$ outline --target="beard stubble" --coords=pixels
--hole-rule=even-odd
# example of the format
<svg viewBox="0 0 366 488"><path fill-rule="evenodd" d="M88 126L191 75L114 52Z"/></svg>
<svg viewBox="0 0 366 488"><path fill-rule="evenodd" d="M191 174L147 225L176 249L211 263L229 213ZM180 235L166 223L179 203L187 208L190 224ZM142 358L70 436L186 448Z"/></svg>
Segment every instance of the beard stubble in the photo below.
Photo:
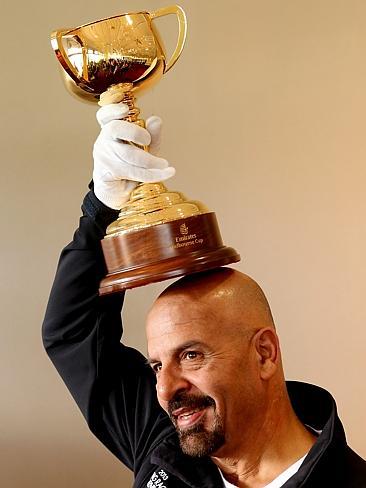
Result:
<svg viewBox="0 0 366 488"><path fill-rule="evenodd" d="M168 408L169 415L177 431L181 448L184 453L192 457L198 457L209 456L219 449L225 442L225 438L223 422L219 415L216 413L215 402L210 396L203 396L189 395L184 393L180 393L173 398L169 403ZM200 409L207 408L212 408L214 417L211 427L205 426L205 420L206 412L203 416L195 425L190 428L182 429L178 428L177 420L171 413L180 408Z"/></svg>

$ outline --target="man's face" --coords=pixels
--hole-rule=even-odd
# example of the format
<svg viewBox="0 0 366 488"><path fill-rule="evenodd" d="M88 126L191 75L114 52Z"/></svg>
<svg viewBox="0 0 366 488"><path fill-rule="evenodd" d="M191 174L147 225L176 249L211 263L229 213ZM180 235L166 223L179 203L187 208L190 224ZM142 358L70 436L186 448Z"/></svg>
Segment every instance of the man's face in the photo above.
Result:
<svg viewBox="0 0 366 488"><path fill-rule="evenodd" d="M157 394L159 403L169 415L178 432L182 449L187 455L198 456L217 454L224 455L242 443L243 439L253 427L260 411L261 399L261 388L254 355L248 335L238 332L238 328L233 324L224 323L223 314L211 309L207 306L183 297L172 297L160 300L149 314L147 325L148 348L151 365L157 375Z"/></svg>

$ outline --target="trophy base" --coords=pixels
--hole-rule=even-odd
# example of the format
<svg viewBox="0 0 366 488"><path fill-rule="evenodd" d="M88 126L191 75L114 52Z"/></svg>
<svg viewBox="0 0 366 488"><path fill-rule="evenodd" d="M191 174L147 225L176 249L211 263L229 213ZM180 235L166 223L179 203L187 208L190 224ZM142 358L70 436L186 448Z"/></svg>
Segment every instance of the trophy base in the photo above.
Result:
<svg viewBox="0 0 366 488"><path fill-rule="evenodd" d="M223 245L215 214L211 212L159 224L139 230L121 233L121 234L103 239L102 246L108 272L107 276L102 280L98 294L103 295L121 291L180 276L211 269L240 261L240 256L234 249Z"/></svg>

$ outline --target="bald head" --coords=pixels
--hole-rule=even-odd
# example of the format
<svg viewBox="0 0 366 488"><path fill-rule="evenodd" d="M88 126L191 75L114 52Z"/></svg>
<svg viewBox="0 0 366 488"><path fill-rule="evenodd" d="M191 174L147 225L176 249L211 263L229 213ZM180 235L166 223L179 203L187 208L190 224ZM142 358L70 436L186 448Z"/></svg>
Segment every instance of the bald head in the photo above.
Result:
<svg viewBox="0 0 366 488"><path fill-rule="evenodd" d="M147 320L147 337L149 361L156 374L158 402L169 414L180 435L183 451L191 455L206 455L226 445L235 450L243 441L243 418L246 431L251 424L256 434L260 429L271 405L279 404L277 400L285 394L284 380L278 341L268 303L261 289L255 281L240 272L227 268L220 268L208 272L196 274L182 278L167 288L154 303ZM179 415L182 408L193 413Z"/></svg>
<svg viewBox="0 0 366 488"><path fill-rule="evenodd" d="M227 327L236 333L241 332L249 332L267 327L275 327L268 302L263 292L257 283L249 276L229 268L218 268L212 271L190 275L182 278L170 285L158 298L150 311L149 318L169 307L184 306L204 310L207 315L219 321L221 330Z"/></svg>

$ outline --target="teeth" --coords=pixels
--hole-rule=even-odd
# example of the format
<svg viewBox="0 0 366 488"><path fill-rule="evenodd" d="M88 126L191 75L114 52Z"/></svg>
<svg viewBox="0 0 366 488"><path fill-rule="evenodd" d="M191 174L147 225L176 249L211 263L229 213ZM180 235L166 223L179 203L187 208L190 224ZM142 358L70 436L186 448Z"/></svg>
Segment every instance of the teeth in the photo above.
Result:
<svg viewBox="0 0 366 488"><path fill-rule="evenodd" d="M199 411L199 409L195 410L187 414L180 415L180 418L184 419L188 419L190 416Z"/></svg>

